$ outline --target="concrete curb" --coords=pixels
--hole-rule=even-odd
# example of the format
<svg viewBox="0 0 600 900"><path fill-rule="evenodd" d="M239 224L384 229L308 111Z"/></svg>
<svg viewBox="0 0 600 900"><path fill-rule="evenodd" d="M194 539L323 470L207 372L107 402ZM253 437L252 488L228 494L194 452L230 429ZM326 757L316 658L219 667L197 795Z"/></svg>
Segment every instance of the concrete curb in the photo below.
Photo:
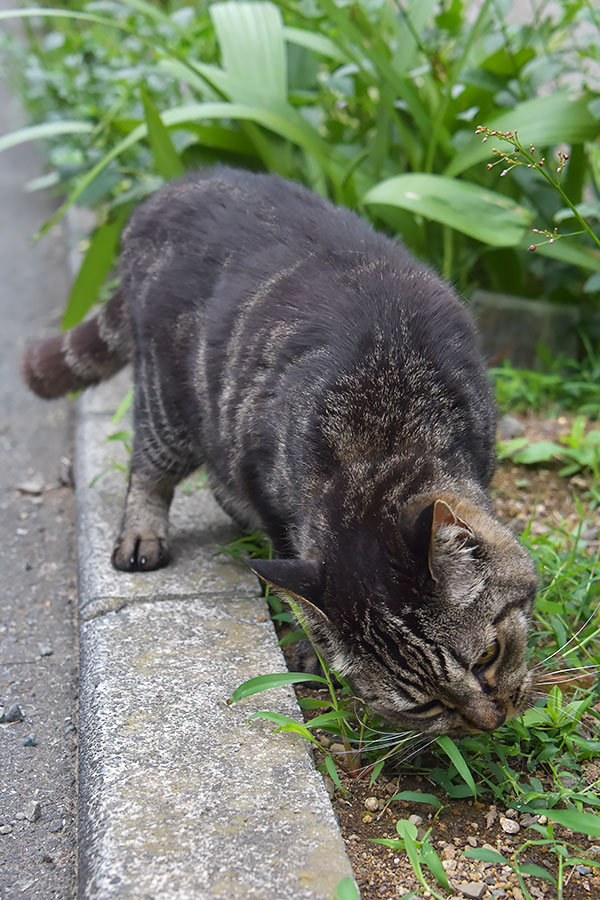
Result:
<svg viewBox="0 0 600 900"><path fill-rule="evenodd" d="M171 520L172 566L158 572L132 575L114 572L110 564L111 545L119 523L125 491L124 475L110 466L116 457L125 462L125 452L105 437L116 430L110 418L127 389L127 373L86 393L78 403L76 454L76 491L78 524L80 650L79 899L178 900L211 898L277 900L331 900L338 882L352 872L333 810L306 743L298 735L273 735L273 725L261 720L247 721L252 712L265 708L302 720L292 688L281 688L228 707L224 702L238 684L250 677L286 669L258 582L231 559L213 556L217 546L230 540L236 531L205 488L178 491ZM92 480L107 469L108 473L91 485Z"/></svg>

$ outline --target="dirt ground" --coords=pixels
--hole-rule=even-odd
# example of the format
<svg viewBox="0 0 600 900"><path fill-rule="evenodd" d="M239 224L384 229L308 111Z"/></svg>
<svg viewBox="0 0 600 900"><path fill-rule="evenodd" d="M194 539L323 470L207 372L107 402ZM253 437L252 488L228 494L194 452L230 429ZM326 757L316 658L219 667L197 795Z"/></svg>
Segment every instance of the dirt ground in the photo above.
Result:
<svg viewBox="0 0 600 900"><path fill-rule="evenodd" d="M412 790L435 793L446 805L434 823L432 837L452 887L452 897L479 900L524 900L524 895L511 868L463 858L463 851L476 847L494 849L508 857L529 837L540 837L526 830L536 819L495 805L492 801L446 800L440 787L424 777L399 772L381 776L371 789L366 781L341 776L348 795L342 795L327 776L326 783L339 821L363 900L390 900L418 890L419 885L406 854L371 842L373 838L398 838L395 828L398 819L412 816L421 837L436 811L425 804L388 800L399 791ZM503 462L494 478L492 494L498 515L519 532L531 518L533 534L542 533L552 524L574 529L579 521L576 498L580 500L587 512L588 532L593 531L598 539L599 513L591 511L585 497L586 481L579 475L567 480L548 468L522 467ZM563 900L599 899L600 895L600 870L582 864L570 870ZM531 415L517 418L529 440L555 440L559 434L570 432L569 418L544 419ZM556 835L572 840L580 847L584 858L600 858L600 841L556 829ZM531 896L540 900L551 900L558 896L551 882L527 877L526 884ZM522 860L544 866L556 875L555 854L542 848L534 848ZM584 765L588 784L600 777L600 763L592 761ZM425 868L426 878L440 895L447 895ZM536 773L543 783L547 778L545 771Z"/></svg>

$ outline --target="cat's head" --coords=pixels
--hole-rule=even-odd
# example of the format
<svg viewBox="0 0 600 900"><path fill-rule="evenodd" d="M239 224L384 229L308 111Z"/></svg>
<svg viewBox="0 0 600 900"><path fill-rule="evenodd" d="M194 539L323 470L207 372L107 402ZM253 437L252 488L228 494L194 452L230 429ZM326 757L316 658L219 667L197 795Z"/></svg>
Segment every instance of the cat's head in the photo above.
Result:
<svg viewBox="0 0 600 900"><path fill-rule="evenodd" d="M432 734L493 730L525 707L530 679L526 662L529 620L537 582L532 561L511 532L475 504L447 497L439 497L406 510L395 529L379 528L375 539L362 533L357 544L342 541L336 553L313 559L254 560L253 568L262 579L297 598L313 641L333 668L345 676L371 710L411 731Z"/></svg>

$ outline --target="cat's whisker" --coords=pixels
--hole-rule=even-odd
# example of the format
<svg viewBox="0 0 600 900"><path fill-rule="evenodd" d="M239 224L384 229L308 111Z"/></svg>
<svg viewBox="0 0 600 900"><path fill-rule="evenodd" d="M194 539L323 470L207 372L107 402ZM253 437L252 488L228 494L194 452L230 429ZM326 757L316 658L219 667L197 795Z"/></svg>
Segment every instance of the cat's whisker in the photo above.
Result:
<svg viewBox="0 0 600 900"><path fill-rule="evenodd" d="M600 669L600 664L590 664L588 665L574 666L562 669L549 671L545 673L543 677L547 676L552 675L552 676L562 674L567 672L589 670L596 670Z"/></svg>
<svg viewBox="0 0 600 900"><path fill-rule="evenodd" d="M533 667L532 671L534 671L542 666L551 659L560 653L573 642L593 619L600 608L600 601L596 606L593 611L583 624L573 636L552 654L541 661L537 665Z"/></svg>

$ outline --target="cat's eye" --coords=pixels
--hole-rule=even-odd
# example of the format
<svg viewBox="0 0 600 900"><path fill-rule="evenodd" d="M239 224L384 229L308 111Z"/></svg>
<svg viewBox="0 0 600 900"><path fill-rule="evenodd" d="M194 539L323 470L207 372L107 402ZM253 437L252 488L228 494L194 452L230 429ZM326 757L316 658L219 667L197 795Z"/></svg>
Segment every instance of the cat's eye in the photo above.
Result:
<svg viewBox="0 0 600 900"><path fill-rule="evenodd" d="M498 641L494 640L486 649L476 661L474 665L479 666L489 665L497 659L500 649Z"/></svg>
<svg viewBox="0 0 600 900"><path fill-rule="evenodd" d="M442 711L441 710L442 705L439 700L433 700L429 702L406 710L404 712L409 715L418 715Z"/></svg>

